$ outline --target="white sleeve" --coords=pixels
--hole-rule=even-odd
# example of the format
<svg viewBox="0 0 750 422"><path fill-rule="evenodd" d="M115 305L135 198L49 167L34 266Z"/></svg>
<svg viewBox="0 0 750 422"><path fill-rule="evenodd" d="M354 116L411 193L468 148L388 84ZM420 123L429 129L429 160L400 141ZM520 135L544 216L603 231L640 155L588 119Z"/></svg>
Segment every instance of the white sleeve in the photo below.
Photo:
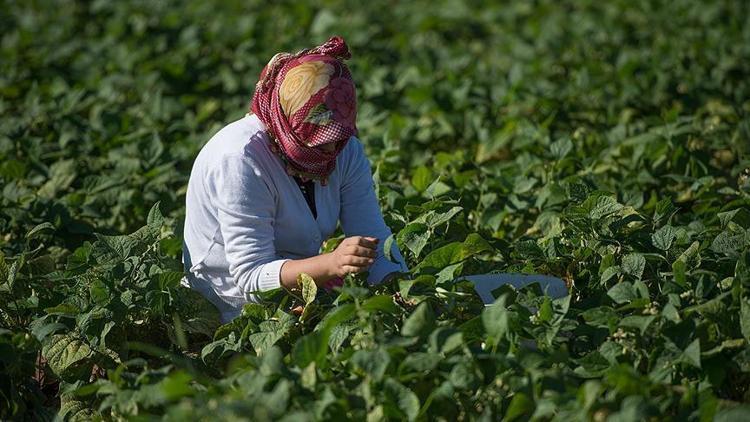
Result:
<svg viewBox="0 0 750 422"><path fill-rule="evenodd" d="M229 264L229 271L238 287L246 294L280 287L280 271L282 264L289 259L280 259L276 254L274 242L274 218L276 206L274 195L264 179L264 170L250 157L238 154L224 156L214 173L215 195L220 230L223 237L226 257Z"/></svg>
<svg viewBox="0 0 750 422"><path fill-rule="evenodd" d="M391 255L397 262L391 262L384 254L384 245L386 238L391 235L391 231L384 221L377 198L375 194L370 164L365 154L363 147L358 138L354 137L348 141L355 143L351 156L347 157L341 186L341 199L340 220L346 237L355 236L371 236L379 239L376 259L369 269L368 284L378 284L382 282L385 276L393 272L408 272L408 268L395 242L391 249Z"/></svg>

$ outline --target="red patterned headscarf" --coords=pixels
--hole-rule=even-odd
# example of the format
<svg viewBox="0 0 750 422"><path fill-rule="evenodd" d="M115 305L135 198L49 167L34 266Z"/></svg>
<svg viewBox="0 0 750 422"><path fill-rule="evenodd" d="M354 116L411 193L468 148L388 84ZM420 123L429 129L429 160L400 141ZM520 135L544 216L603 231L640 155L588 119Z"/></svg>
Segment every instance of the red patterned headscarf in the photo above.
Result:
<svg viewBox="0 0 750 422"><path fill-rule="evenodd" d="M277 53L263 69L253 95L251 109L265 125L272 140L272 148L285 162L288 173L306 180L320 180L324 186L334 168L337 155L344 147L351 136L357 135L356 120L356 90L350 73L343 61L351 56L345 41L340 37L334 36L325 43L312 49L305 49L295 54ZM314 147L334 142L335 148L330 152Z"/></svg>

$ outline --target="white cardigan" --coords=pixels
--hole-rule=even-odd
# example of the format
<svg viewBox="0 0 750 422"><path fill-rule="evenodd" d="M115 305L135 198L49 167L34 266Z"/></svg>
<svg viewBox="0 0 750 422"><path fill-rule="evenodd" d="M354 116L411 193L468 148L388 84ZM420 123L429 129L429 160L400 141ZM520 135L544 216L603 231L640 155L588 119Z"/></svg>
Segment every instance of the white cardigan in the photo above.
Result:
<svg viewBox="0 0 750 422"><path fill-rule="evenodd" d="M262 122L254 115L247 115L221 129L201 150L194 163L187 188L183 252L183 263L187 272L183 283L200 292L218 307L225 323L239 315L243 304L257 299L251 293L280 287L280 268L285 260L318 256L322 242L334 233L339 219L345 236L372 236L380 239L377 258L369 269L368 283L376 284L392 271L409 271L394 241L392 255L399 263L390 262L383 254L383 245L391 231L384 222L374 190L370 164L359 140L353 136L338 156L327 186L314 183L317 220L313 216L294 178L287 174L281 159L268 149L269 139Z"/></svg>

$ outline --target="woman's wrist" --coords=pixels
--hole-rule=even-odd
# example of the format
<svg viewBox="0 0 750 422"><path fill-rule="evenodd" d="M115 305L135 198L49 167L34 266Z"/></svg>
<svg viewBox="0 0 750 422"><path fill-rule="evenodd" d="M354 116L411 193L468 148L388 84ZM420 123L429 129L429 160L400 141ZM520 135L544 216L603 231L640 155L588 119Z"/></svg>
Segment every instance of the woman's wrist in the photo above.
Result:
<svg viewBox="0 0 750 422"><path fill-rule="evenodd" d="M330 254L321 254L314 257L285 261L280 270L280 284L284 287L290 290L294 290L298 287L297 278L300 273L305 273L311 276L319 286L324 283L337 276L334 273L334 267L331 262L331 258Z"/></svg>
<svg viewBox="0 0 750 422"><path fill-rule="evenodd" d="M332 262L332 254L328 253L324 253L314 257L318 259L323 270L323 277L326 278L320 282L326 282L331 279L336 277L335 270L334 266Z"/></svg>

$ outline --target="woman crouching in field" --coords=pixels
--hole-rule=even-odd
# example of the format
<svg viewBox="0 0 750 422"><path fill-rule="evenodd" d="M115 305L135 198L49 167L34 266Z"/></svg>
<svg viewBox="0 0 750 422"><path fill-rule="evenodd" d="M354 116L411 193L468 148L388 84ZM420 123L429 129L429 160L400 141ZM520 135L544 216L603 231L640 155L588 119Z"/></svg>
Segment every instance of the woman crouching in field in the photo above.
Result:
<svg viewBox="0 0 750 422"><path fill-rule="evenodd" d="M356 134L356 90L349 69L342 61L350 57L349 49L341 37L333 37L320 46L293 54L277 53L263 69L256 85L249 113L224 127L202 148L193 166L187 190L183 261L187 271L186 284L198 291L218 307L225 323L240 315L243 304L257 299L252 293L282 287L296 289L298 273L308 273L319 286L330 287L341 284L345 274L368 271L367 283L378 284L409 270L395 242L390 251L395 263L384 256L384 241L391 233L382 216L374 190L370 164ZM475 282L484 302L491 301L490 291L500 284L509 283L519 287L538 280L550 295L566 295L564 282L553 277L489 274L464 277ZM319 253L323 241L333 234L339 221L346 237L331 253Z"/></svg>

